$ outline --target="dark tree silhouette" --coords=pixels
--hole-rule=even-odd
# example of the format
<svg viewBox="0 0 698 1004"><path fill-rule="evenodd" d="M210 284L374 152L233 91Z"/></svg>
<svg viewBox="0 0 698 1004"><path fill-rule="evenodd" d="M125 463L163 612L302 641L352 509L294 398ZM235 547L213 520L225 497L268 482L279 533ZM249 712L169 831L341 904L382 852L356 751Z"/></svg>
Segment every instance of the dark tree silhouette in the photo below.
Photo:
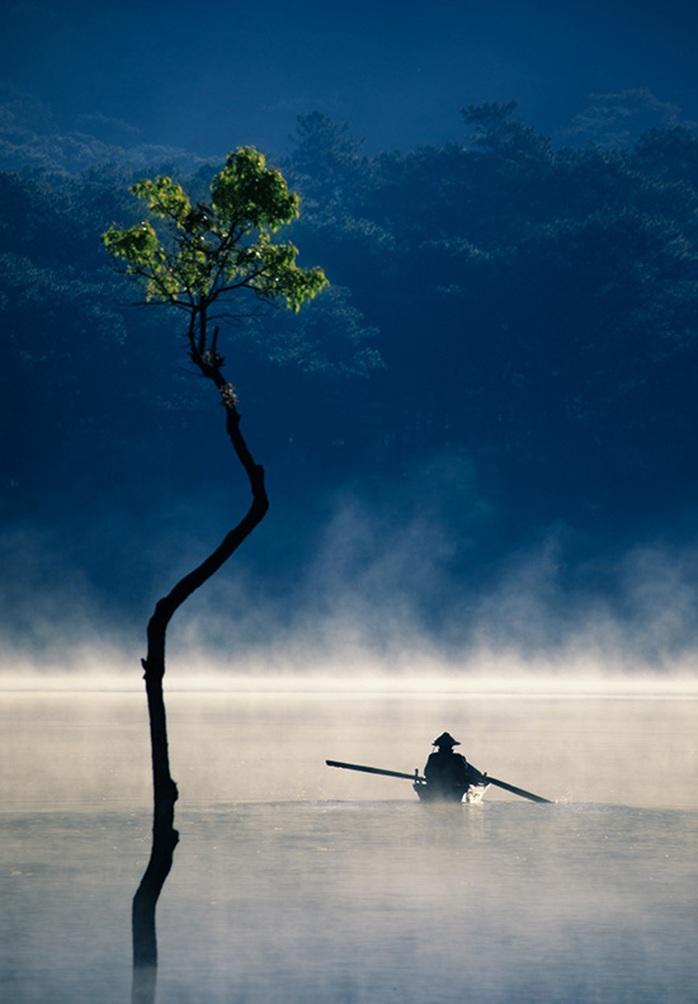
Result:
<svg viewBox="0 0 698 1004"><path fill-rule="evenodd" d="M153 839L150 859L133 901L132 920L134 974L133 1001L144 1001L154 998L157 949L155 914L158 898L172 866L178 833L174 826L174 807L179 793L170 773L163 684L167 627L178 608L221 567L262 520L268 507L263 468L254 461L242 434L235 390L223 375L224 358L218 354L219 327L210 323L221 301L242 290L251 290L265 300L280 301L295 311L327 284L322 270L297 267L295 246L273 240L272 233L298 215L298 197L290 192L280 171L266 167L263 156L252 148L242 148L229 155L223 169L212 179L210 203L192 203L180 185L168 177L139 181L130 191L147 203L150 213L164 221L160 234L148 220L126 229L112 227L102 237L109 253L126 264L126 272L141 281L147 298L171 305L186 314L188 355L201 374L215 385L225 406L227 435L248 479L253 499L244 517L200 565L186 575L157 603L147 628L147 654L143 664L149 713L154 793Z"/></svg>

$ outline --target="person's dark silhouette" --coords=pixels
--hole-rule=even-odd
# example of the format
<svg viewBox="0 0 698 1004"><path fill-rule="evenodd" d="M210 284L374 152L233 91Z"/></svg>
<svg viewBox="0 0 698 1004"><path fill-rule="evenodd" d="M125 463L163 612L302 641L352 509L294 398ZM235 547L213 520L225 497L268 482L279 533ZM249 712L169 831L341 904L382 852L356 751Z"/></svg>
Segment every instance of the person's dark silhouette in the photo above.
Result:
<svg viewBox="0 0 698 1004"><path fill-rule="evenodd" d="M431 753L425 766L424 772L430 796L450 800L460 800L470 787L482 783L486 783L484 775L468 762L463 754L454 752L454 747L461 744L447 732L445 732L432 742L437 751Z"/></svg>

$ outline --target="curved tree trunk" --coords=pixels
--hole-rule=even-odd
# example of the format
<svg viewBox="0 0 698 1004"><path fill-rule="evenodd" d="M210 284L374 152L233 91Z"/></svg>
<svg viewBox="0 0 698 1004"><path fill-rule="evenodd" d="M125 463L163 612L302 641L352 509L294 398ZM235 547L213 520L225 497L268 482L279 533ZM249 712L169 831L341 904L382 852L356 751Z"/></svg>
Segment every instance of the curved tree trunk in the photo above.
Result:
<svg viewBox="0 0 698 1004"><path fill-rule="evenodd" d="M218 368L209 367L195 359L205 376L213 380L222 395L226 410L226 429L237 456L247 473L252 493L252 502L245 517L201 564L177 583L168 595L158 601L147 628L147 657L142 661L149 713L154 795L153 835L150 859L133 900L132 910L133 961L134 967L133 1004L142 1004L154 1000L157 953L155 914L158 898L172 866L173 856L180 835L174 827L174 806L178 796L177 787L170 774L165 708L162 683L165 671L165 640L167 627L176 610L221 567L263 518L268 509L263 468L255 463L240 431L240 418L231 395L224 393L226 386Z"/></svg>

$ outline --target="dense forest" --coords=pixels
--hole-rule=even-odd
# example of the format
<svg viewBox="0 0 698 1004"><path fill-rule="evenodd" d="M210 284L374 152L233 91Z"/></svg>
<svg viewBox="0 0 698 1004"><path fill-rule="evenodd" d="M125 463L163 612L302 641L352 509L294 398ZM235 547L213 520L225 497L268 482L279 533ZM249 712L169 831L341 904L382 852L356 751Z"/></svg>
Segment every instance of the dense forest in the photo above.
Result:
<svg viewBox="0 0 698 1004"><path fill-rule="evenodd" d="M698 483L694 441L698 420L698 134L687 125L651 129L630 143L558 146L521 120L513 103L466 108L458 135L447 145L367 155L349 129L316 112L299 118L282 170L302 199L301 218L290 229L307 262L322 265L332 285L298 316L252 304L249 314L230 318L224 351L239 394L246 434L268 471L272 524L246 558L260 594L280 604L333 533L335 574L353 582L400 550L391 582L412 596L411 610L430 631L451 633L454 610L466 621L467 596L492 587L514 555L556 534L558 586L573 592L611 589L608 569L623 552L639 543L693 544ZM145 174L175 174L193 191L218 166L157 158L149 166L118 161L52 170L34 152L22 162L20 140L0 179L0 306L4 349L1 375L3 418L1 505L6 562L13 579L4 618L22 630L21 589L58 589L73 601L141 615L152 584L150 568L155 552L173 563L215 533L231 490L201 383L181 365L177 314L132 305L133 291L109 263L99 237L114 220L128 226L138 212L127 186Z"/></svg>

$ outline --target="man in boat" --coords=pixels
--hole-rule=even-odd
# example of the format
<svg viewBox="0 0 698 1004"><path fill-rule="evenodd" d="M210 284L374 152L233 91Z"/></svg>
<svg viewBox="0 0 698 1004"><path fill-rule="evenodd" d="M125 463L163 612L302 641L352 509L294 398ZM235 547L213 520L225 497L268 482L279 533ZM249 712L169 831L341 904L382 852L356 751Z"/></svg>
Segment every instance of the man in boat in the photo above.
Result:
<svg viewBox="0 0 698 1004"><path fill-rule="evenodd" d="M454 747L461 744L447 732L445 732L432 742L436 750L429 755L424 771L429 797L438 799L460 801L472 785L487 784L486 776L469 763L462 754L454 752Z"/></svg>

